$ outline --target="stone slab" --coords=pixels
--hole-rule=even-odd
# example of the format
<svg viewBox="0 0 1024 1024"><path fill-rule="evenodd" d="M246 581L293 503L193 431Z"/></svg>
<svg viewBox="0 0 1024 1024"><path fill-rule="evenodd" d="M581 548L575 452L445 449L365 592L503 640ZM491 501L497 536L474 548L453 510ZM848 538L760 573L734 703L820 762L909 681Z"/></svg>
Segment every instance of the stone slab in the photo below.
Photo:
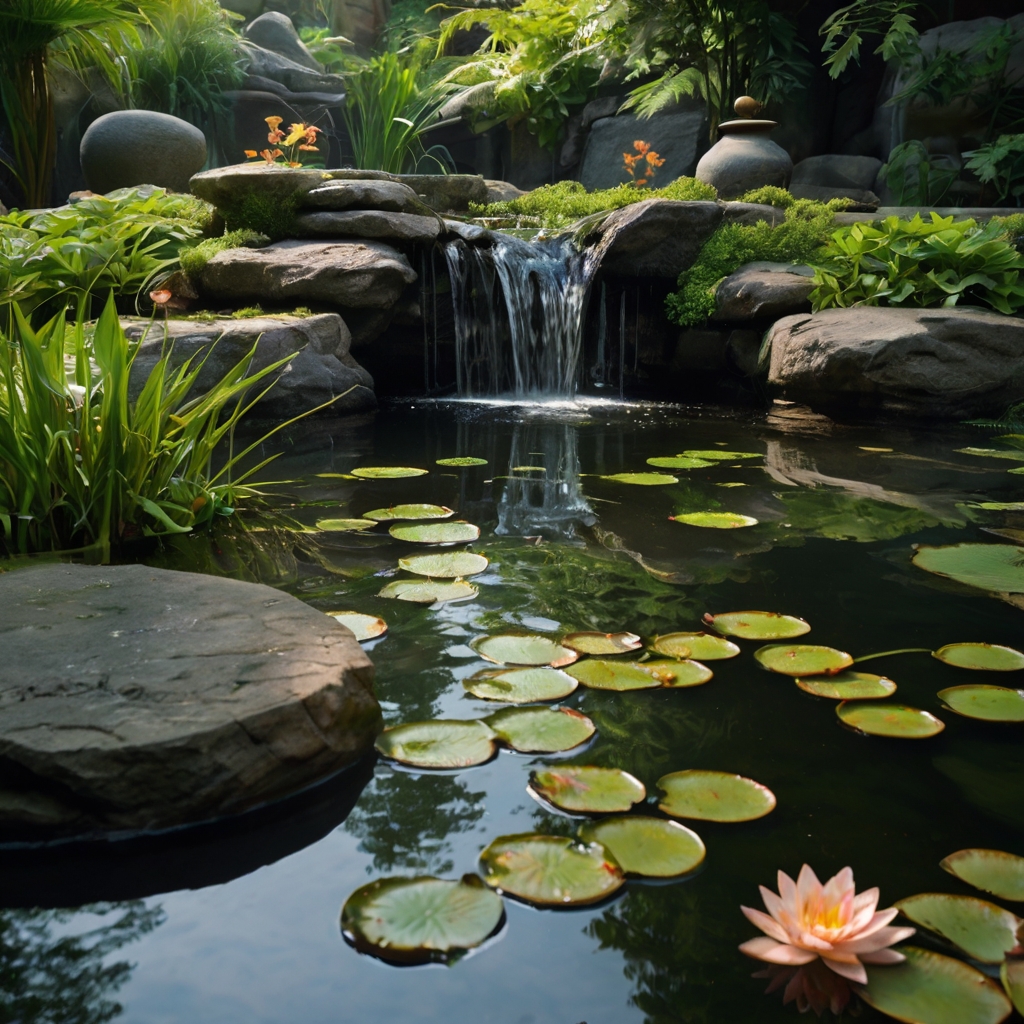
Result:
<svg viewBox="0 0 1024 1024"><path fill-rule="evenodd" d="M372 180L329 180L317 186L300 197L300 204L303 209L314 209L338 211L353 209L376 210L400 213L423 213L424 205L415 192L410 187L399 182Z"/></svg>
<svg viewBox="0 0 1024 1024"><path fill-rule="evenodd" d="M389 242L426 245L435 242L443 227L440 218L375 210L319 210L297 214L294 222L295 233L298 238L333 238L344 237L366 239L382 239Z"/></svg>

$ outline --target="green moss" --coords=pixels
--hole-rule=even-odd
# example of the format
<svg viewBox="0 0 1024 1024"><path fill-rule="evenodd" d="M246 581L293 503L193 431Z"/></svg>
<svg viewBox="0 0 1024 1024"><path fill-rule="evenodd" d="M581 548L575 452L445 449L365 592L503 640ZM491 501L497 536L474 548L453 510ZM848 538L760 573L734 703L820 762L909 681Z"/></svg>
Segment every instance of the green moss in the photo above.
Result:
<svg viewBox="0 0 1024 1024"><path fill-rule="evenodd" d="M295 216L298 208L298 192L283 198L268 195L249 190L235 198L222 212L229 232L247 229L265 235L273 241L288 237L293 234Z"/></svg>
<svg viewBox="0 0 1024 1024"><path fill-rule="evenodd" d="M1015 213L1005 217L998 218L999 223L1003 230L1007 239L1019 252L1024 253L1024 213Z"/></svg>
<svg viewBox="0 0 1024 1024"><path fill-rule="evenodd" d="M718 194L713 187L691 178L682 177L661 189L638 188L628 183L611 189L589 192L578 182L566 181L544 186L514 200L484 205L472 204L471 211L475 216L506 219L529 226L552 228L563 228L585 217L621 208L647 199L660 198L685 201L715 201Z"/></svg>
<svg viewBox="0 0 1024 1024"><path fill-rule="evenodd" d="M764 186L747 192L741 196L739 202L768 205L788 210L796 201L790 192L785 189L775 186Z"/></svg>
<svg viewBox="0 0 1024 1024"><path fill-rule="evenodd" d="M727 224L719 228L705 244L694 265L679 276L679 290L667 296L666 305L669 320L682 326L694 326L704 323L715 310L715 289L720 280L747 263L757 261L792 262L812 262L835 229L834 214L844 203L840 199L822 203L806 200L793 200L786 212L786 220L774 229L764 220L752 226Z"/></svg>
<svg viewBox="0 0 1024 1024"><path fill-rule="evenodd" d="M247 228L228 232L220 237L206 239L196 245L184 247L179 250L179 263L183 271L191 277L197 277L209 261L220 252L234 248L257 248L267 244L270 238Z"/></svg>

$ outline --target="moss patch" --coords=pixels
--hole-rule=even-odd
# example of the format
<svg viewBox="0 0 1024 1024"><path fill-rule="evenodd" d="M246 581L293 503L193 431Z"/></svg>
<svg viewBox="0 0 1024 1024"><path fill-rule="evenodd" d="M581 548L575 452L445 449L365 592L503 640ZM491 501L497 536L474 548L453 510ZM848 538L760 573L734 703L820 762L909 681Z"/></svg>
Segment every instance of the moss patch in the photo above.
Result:
<svg viewBox="0 0 1024 1024"><path fill-rule="evenodd" d="M197 277L209 261L221 251L236 248L257 248L267 244L271 240L266 236L248 228L228 232L220 237L206 239L196 245L184 247L179 250L179 263L182 270L191 277Z"/></svg>
<svg viewBox="0 0 1024 1024"><path fill-rule="evenodd" d="M240 195L222 209L228 232L250 230L266 236L273 242L294 235L294 223L301 190L282 198L249 189Z"/></svg>

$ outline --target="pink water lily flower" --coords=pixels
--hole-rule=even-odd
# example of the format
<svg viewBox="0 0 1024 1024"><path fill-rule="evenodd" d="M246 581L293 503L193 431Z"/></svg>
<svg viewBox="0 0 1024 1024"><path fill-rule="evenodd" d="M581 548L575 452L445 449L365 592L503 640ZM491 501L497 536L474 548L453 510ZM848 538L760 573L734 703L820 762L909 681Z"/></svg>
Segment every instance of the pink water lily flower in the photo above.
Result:
<svg viewBox="0 0 1024 1024"><path fill-rule="evenodd" d="M906 959L902 954L888 947L913 935L915 928L886 927L898 912L898 908L876 911L880 893L877 887L856 895L852 868L846 867L823 885L809 866L804 864L796 882L780 870L778 874L778 895L761 885L760 891L769 914L745 906L741 908L746 917L768 936L754 938L738 947L746 955L770 963L791 966L807 964L819 958L835 973L854 982L866 984L867 976L863 964L896 964Z"/></svg>

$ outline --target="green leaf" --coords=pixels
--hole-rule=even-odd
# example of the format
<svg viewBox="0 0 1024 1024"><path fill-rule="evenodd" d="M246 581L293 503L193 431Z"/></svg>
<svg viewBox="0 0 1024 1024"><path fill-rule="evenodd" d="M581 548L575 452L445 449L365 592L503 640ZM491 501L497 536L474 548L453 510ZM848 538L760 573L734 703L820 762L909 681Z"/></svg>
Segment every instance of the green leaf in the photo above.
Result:
<svg viewBox="0 0 1024 1024"><path fill-rule="evenodd" d="M639 780L621 769L589 766L574 766L567 765L531 772L529 789L556 807L571 813L607 813L628 811L632 805L643 800L647 794L645 788Z"/></svg>
<svg viewBox="0 0 1024 1024"><path fill-rule="evenodd" d="M972 959L987 963L1001 964L1008 952L1017 946L1016 931L1024 922L1015 915L990 902L973 897L933 893L926 893L899 900L895 904L911 921L947 939Z"/></svg>
<svg viewBox="0 0 1024 1024"><path fill-rule="evenodd" d="M587 687L594 689L621 691L656 688L662 683L638 663L588 658L567 668L567 673Z"/></svg>
<svg viewBox="0 0 1024 1024"><path fill-rule="evenodd" d="M1024 857L997 850L969 848L951 854L942 860L940 866L946 871L970 885L1003 899L1019 902L1024 901Z"/></svg>
<svg viewBox="0 0 1024 1024"><path fill-rule="evenodd" d="M316 525L317 529L327 532L351 532L360 531L372 528L374 524L366 519L339 519L326 518L317 520Z"/></svg>
<svg viewBox="0 0 1024 1024"><path fill-rule="evenodd" d="M1024 958L1009 958L1001 965L1000 976L1003 986L1018 1013L1024 1016Z"/></svg>
<svg viewBox="0 0 1024 1024"><path fill-rule="evenodd" d="M740 647L723 638L702 632L677 632L656 637L649 646L651 650L669 657L682 659L693 658L702 661L727 659L737 656L740 652Z"/></svg>
<svg viewBox="0 0 1024 1024"><path fill-rule="evenodd" d="M731 512L714 512L713 511L679 514L668 518L673 521L697 527L719 529L732 529L753 526L758 524L758 520L753 517Z"/></svg>
<svg viewBox="0 0 1024 1024"><path fill-rule="evenodd" d="M722 634L750 640L766 640L789 639L808 633L811 628L808 622L798 617L771 612L755 611L723 613L713 615L709 613L703 616L704 623Z"/></svg>
<svg viewBox="0 0 1024 1024"><path fill-rule="evenodd" d="M952 711L965 717L990 722L1024 722L1024 691L1010 688L981 684L968 684L940 690L938 695Z"/></svg>
<svg viewBox="0 0 1024 1024"><path fill-rule="evenodd" d="M678 478L668 474L658 473L619 473L621 474L605 475L600 477L601 479L620 483L645 486L659 486L679 483Z"/></svg>
<svg viewBox="0 0 1024 1024"><path fill-rule="evenodd" d="M376 509L363 514L363 518L379 522L394 520L417 520L446 519L454 515L454 511L448 507L429 504L415 504L400 504L386 508Z"/></svg>
<svg viewBox="0 0 1024 1024"><path fill-rule="evenodd" d="M919 546L912 560L915 565L926 571L953 579L959 582L982 589L997 592L1024 593L1024 548L1010 545L962 543L955 545L935 547Z"/></svg>
<svg viewBox="0 0 1024 1024"><path fill-rule="evenodd" d="M958 643L944 646L933 653L934 657L947 664L962 668L992 671L1013 671L1024 669L1024 654L1010 647L983 643Z"/></svg>
<svg viewBox="0 0 1024 1024"><path fill-rule="evenodd" d="M511 748L523 753L550 753L570 750L589 740L596 731L594 724L588 717L574 710L566 708L508 708L489 716L486 721L498 736Z"/></svg>
<svg viewBox="0 0 1024 1024"><path fill-rule="evenodd" d="M677 822L640 815L611 816L595 823L587 823L580 827L579 834L584 841L602 844L627 874L650 877L671 878L690 873L703 862L706 852L704 843L696 833Z"/></svg>
<svg viewBox="0 0 1024 1024"><path fill-rule="evenodd" d="M673 457L653 457L646 460L647 464L662 469L686 470L697 468L704 468L715 464L705 459L685 456L675 456Z"/></svg>
<svg viewBox="0 0 1024 1024"><path fill-rule="evenodd" d="M795 677L802 677L820 675L834 675L853 664L852 656L845 652L825 646L793 644L775 644L762 647L754 652L755 659L764 667L770 671Z"/></svg>
<svg viewBox="0 0 1024 1024"><path fill-rule="evenodd" d="M705 684L713 678L713 671L699 661L685 659L681 660L656 660L644 662L642 668L667 688L687 688Z"/></svg>
<svg viewBox="0 0 1024 1024"><path fill-rule="evenodd" d="M896 683L886 677L857 671L845 671L830 677L814 677L807 679L798 678L794 680L797 686L804 691L814 695L842 701L849 700L881 699L891 696L897 689Z"/></svg>
<svg viewBox="0 0 1024 1024"><path fill-rule="evenodd" d="M1009 450L966 447L968 448L956 449L955 452L983 457L1010 459L1016 461L1024 461L1024 451L1011 449Z"/></svg>
<svg viewBox="0 0 1024 1024"><path fill-rule="evenodd" d="M437 465L448 467L471 467L487 465L488 463L486 459L471 457L454 457L435 460Z"/></svg>
<svg viewBox="0 0 1024 1024"><path fill-rule="evenodd" d="M478 574L484 571L489 564L487 559L480 555L463 551L449 553L412 556L400 559L398 564L400 568L418 575L437 578L458 578Z"/></svg>
<svg viewBox="0 0 1024 1024"><path fill-rule="evenodd" d="M345 939L362 952L396 963L450 962L466 951L480 945L499 929L505 918L503 902L499 896L484 886L477 875L465 875L461 881L449 881L427 876L380 878L356 890L346 901L342 909L341 926Z"/></svg>
<svg viewBox="0 0 1024 1024"><path fill-rule="evenodd" d="M387 632L387 624L382 618L352 611L327 612L327 614L350 630L359 642L377 638Z"/></svg>
<svg viewBox="0 0 1024 1024"><path fill-rule="evenodd" d="M663 775L656 784L666 794L659 804L661 810L674 817L725 822L740 822L758 819L770 813L776 806L776 797L768 788L757 782L739 775L719 771L692 769Z"/></svg>
<svg viewBox="0 0 1024 1024"><path fill-rule="evenodd" d="M495 734L484 721L432 720L400 725L385 730L377 739L375 746L379 753L401 763L428 769L455 769L481 764L491 759L496 752Z"/></svg>
<svg viewBox="0 0 1024 1024"><path fill-rule="evenodd" d="M447 545L467 543L477 540L480 535L480 529L475 525L459 521L410 525L394 525L389 528L390 535L397 540L412 543Z"/></svg>
<svg viewBox="0 0 1024 1024"><path fill-rule="evenodd" d="M479 637L472 641L470 645L482 658L498 664L560 667L572 664L578 657L577 652L561 645L556 641L544 636L529 634L507 634Z"/></svg>
<svg viewBox="0 0 1024 1024"><path fill-rule="evenodd" d="M620 888L625 883L622 869L609 858L601 844L584 845L566 837L526 834L499 836L480 854L480 861L486 883L493 888L538 906L547 907L580 906L600 901Z"/></svg>
<svg viewBox="0 0 1024 1024"><path fill-rule="evenodd" d="M517 704L523 704L561 699L577 690L578 682L566 673L549 667L541 667L481 672L463 681L464 688L475 696L484 699Z"/></svg>
<svg viewBox="0 0 1024 1024"><path fill-rule="evenodd" d="M626 632L614 633L584 632L570 633L562 639L562 644L582 654L589 655L613 655L630 652L638 649L643 646L640 637L632 633Z"/></svg>
<svg viewBox="0 0 1024 1024"><path fill-rule="evenodd" d="M747 459L764 457L759 453L741 452L714 449L706 450L686 450L680 457L717 461L736 461Z"/></svg>
<svg viewBox="0 0 1024 1024"><path fill-rule="evenodd" d="M452 583L411 581L395 581L386 585L376 596L384 598L396 599L414 603L432 604L467 600L478 596L478 590L470 584L461 581Z"/></svg>
<svg viewBox="0 0 1024 1024"><path fill-rule="evenodd" d="M429 470L409 467L362 467L351 470L351 475L361 479L397 479L421 476L427 474Z"/></svg>
<svg viewBox="0 0 1024 1024"><path fill-rule="evenodd" d="M945 728L944 723L927 711L900 704L890 703L880 704L858 701L841 703L836 709L837 716L850 727L868 735L894 738L921 739L935 736Z"/></svg>

